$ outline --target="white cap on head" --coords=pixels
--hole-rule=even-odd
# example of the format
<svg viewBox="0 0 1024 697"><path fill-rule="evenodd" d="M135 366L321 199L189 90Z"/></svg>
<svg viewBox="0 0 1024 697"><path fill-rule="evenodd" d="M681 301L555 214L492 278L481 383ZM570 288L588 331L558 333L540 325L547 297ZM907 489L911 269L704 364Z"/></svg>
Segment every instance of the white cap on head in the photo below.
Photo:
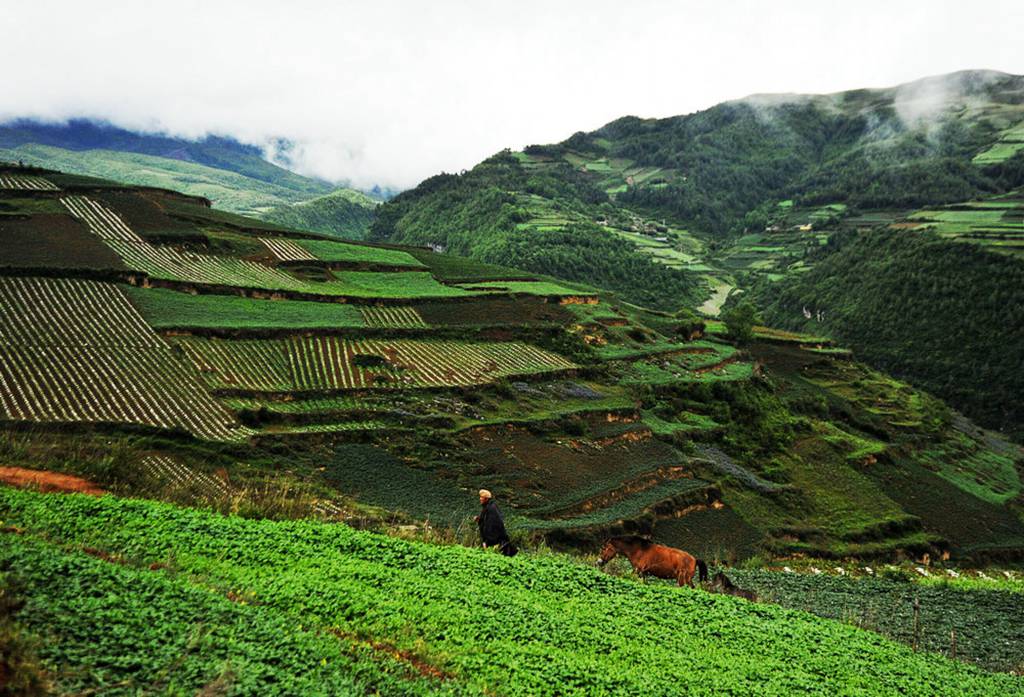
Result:
<svg viewBox="0 0 1024 697"><path fill-rule="evenodd" d="M481 498L485 498L489 499L493 498L493 497L490 491L485 489L481 489L480 491L479 489L479 495Z"/></svg>

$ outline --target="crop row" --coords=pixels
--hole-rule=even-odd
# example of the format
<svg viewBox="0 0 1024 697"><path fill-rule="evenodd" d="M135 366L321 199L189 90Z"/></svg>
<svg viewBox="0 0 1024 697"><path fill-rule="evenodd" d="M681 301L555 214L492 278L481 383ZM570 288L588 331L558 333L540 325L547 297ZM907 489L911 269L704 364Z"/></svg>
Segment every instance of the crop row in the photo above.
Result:
<svg viewBox="0 0 1024 697"><path fill-rule="evenodd" d="M385 306L379 307L367 306L360 309L366 325L372 327L397 328L422 328L428 326L415 308L406 306L398 307L389 307Z"/></svg>
<svg viewBox="0 0 1024 697"><path fill-rule="evenodd" d="M293 241L282 238L265 238L258 238L271 252L279 261L316 261L316 257L311 254L305 249L297 244Z"/></svg>
<svg viewBox="0 0 1024 697"><path fill-rule="evenodd" d="M375 420L364 420L362 421L352 421L295 425L276 426L260 433L267 435L287 434L291 435L300 434L324 434L356 431L377 430L385 428L386 423Z"/></svg>
<svg viewBox="0 0 1024 697"><path fill-rule="evenodd" d="M49 659L78 669L57 674L92 675L83 665L94 651L108 649L124 629L167 628L165 632L124 641L132 660L111 660L100 665L108 682L127 681L129 685L173 686L178 693L211 683L222 666L231 665L232 691L245 694L351 692L328 680L325 670L341 658L328 651L296 662L297 641L314 628L367 639L394 656L417 657L416 665L449 678L440 688L472 687L506 695L853 694L1021 694L1021 678L994 674L907 647L840 622L698 590L632 582L553 555L507 558L481 550L410 542L321 522L251 520L133 499L48 495L0 488L0 518L26 532L0 549L4 565L27 569L31 608L61 607L37 627L47 635L56 629L69 642L46 642ZM53 542L55 554L83 545L126 559L126 566L106 565L119 576L117 583L81 582L82 564L36 572L37 561L10 552L42 539ZM266 635L237 626L226 632L208 616L200 591L258 600L235 611L292 619ZM214 651L218 659L202 669L163 672L152 668L199 660ZM246 642L258 635L263 661L252 661ZM269 662L280 674L252 683ZM313 672L322 680L302 687L298 682ZM145 571L153 564L169 564L171 571ZM81 615L105 601L107 611ZM205 633L189 631L198 622Z"/></svg>
<svg viewBox="0 0 1024 697"><path fill-rule="evenodd" d="M209 387L216 389L232 389L276 392L293 390L293 382L283 342L275 340L214 340L190 337L182 337L174 339L198 370Z"/></svg>
<svg viewBox="0 0 1024 697"><path fill-rule="evenodd" d="M69 196L60 199L67 209L115 252L127 266L155 278L180 282L242 287L341 296L410 298L468 296L474 292L439 283L430 273L413 271L404 273L352 271L335 271L332 281L318 282L302 280L271 266L230 256L197 253L169 246L150 243L133 231L123 218L110 208L84 196ZM288 242L296 247L308 251L297 242Z"/></svg>
<svg viewBox="0 0 1024 697"><path fill-rule="evenodd" d="M184 282L299 291L306 291L310 285L269 266L232 257L196 253L150 243L134 232L124 220L110 208L84 196L69 196L61 199L64 206L121 257L128 266L156 278Z"/></svg>
<svg viewBox="0 0 1024 697"><path fill-rule="evenodd" d="M486 383L506 376L568 369L575 366L564 358L520 342L478 343L452 341L386 340L350 340L337 337L313 337L294 340L290 357L296 381L300 389L343 389L393 383L419 387L469 385ZM380 368L359 366L355 360L358 355L381 357L383 364Z"/></svg>
<svg viewBox="0 0 1024 697"><path fill-rule="evenodd" d="M288 340L224 340L184 337L176 340L202 374L211 388L263 391L338 390L394 386L422 387L482 384L507 376L570 369L575 365L560 356L520 342L478 343L453 341L348 339L334 336L294 337Z"/></svg>
<svg viewBox="0 0 1024 697"><path fill-rule="evenodd" d="M31 346L55 345L76 346L126 346L167 347L166 343L150 328L120 290L113 284L84 280L20 277L0 277L0 344Z"/></svg>
<svg viewBox="0 0 1024 697"><path fill-rule="evenodd" d="M31 175L17 174L0 174L0 189L28 190L45 191L59 191L58 187L44 177Z"/></svg>
<svg viewBox="0 0 1024 697"><path fill-rule="evenodd" d="M148 455L142 459L141 464L144 469L157 479L169 482L179 487L195 488L208 492L212 495L227 495L230 491L230 487L221 479L195 470L166 455Z"/></svg>
<svg viewBox="0 0 1024 697"><path fill-rule="evenodd" d="M5 418L15 420L138 424L186 430L199 437L214 440L239 440L249 435L220 404L214 400L169 349L156 347L0 346L0 408Z"/></svg>
<svg viewBox="0 0 1024 697"><path fill-rule="evenodd" d="M878 632L904 643L939 652L950 653L955 633L957 656L991 670L1018 670L1024 663L1024 627L1018 619L1024 615L1024 596L1018 593L987 590L964 590L953 586L923 585L893 578L853 578L823 574L804 574L763 571L737 571L728 573L736 583L756 590L761 597L784 606L808 611L820 616L844 620ZM915 620L914 602L918 605L918 616Z"/></svg>
<svg viewBox="0 0 1024 697"><path fill-rule="evenodd" d="M326 412L364 411L372 408L372 403L357 397L348 395L321 398L290 400L274 400L247 398L227 398L221 401L228 407L236 411L249 410L265 410L272 413L294 415L320 414Z"/></svg>

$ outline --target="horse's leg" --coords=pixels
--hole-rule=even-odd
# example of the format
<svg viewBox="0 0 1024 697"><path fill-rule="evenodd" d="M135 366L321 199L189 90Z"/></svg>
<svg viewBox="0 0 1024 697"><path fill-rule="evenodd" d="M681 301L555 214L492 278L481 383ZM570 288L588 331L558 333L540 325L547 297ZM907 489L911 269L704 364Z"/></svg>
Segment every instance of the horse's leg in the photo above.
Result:
<svg viewBox="0 0 1024 697"><path fill-rule="evenodd" d="M680 571L678 577L678 585L680 586L689 585L693 587L692 581L695 570L695 564L692 563L690 559L684 559L680 566Z"/></svg>
<svg viewBox="0 0 1024 697"><path fill-rule="evenodd" d="M630 561L633 567L635 573L643 583L646 583L646 578L648 570L648 566L646 557L640 551L630 556Z"/></svg>

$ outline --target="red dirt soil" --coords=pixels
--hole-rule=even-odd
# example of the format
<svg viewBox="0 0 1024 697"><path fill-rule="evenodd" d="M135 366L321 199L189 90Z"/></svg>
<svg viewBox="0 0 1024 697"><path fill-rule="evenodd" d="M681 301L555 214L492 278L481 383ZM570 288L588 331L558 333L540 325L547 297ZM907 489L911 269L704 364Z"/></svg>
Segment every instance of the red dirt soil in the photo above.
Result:
<svg viewBox="0 0 1024 697"><path fill-rule="evenodd" d="M0 483L23 488L36 488L43 492L83 493L96 496L100 496L107 493L95 484L83 478L48 471L27 469L18 467L0 467Z"/></svg>

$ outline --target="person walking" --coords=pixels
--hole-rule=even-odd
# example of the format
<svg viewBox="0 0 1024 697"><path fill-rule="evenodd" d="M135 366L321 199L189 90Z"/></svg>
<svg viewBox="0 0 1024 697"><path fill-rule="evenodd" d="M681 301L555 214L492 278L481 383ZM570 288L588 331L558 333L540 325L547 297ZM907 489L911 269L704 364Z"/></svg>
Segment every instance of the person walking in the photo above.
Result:
<svg viewBox="0 0 1024 697"><path fill-rule="evenodd" d="M478 525L482 542L484 548L498 547L503 555L513 557L519 551L511 542L505 528L502 515L496 504L490 491L482 488L479 492L481 511L475 519Z"/></svg>

